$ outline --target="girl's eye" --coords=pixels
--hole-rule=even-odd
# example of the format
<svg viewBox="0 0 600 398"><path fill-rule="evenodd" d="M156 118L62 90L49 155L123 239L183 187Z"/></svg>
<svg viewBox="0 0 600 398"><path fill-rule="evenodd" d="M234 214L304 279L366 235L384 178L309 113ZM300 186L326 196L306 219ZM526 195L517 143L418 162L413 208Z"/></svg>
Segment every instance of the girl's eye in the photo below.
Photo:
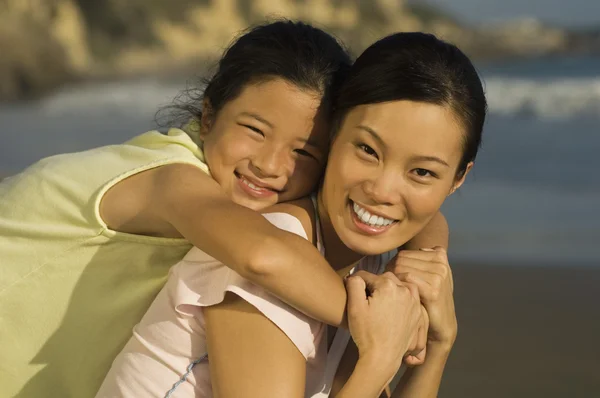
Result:
<svg viewBox="0 0 600 398"><path fill-rule="evenodd" d="M264 137L264 133L259 129L253 126L249 125L243 125L243 126L256 133Z"/></svg>
<svg viewBox="0 0 600 398"><path fill-rule="evenodd" d="M364 144L360 144L359 147L363 152L370 156L372 156L378 159L378 156L376 152L373 148L368 145Z"/></svg>
<svg viewBox="0 0 600 398"><path fill-rule="evenodd" d="M296 149L295 152L302 156L310 157L316 160L317 158L313 155L307 151L303 149Z"/></svg>

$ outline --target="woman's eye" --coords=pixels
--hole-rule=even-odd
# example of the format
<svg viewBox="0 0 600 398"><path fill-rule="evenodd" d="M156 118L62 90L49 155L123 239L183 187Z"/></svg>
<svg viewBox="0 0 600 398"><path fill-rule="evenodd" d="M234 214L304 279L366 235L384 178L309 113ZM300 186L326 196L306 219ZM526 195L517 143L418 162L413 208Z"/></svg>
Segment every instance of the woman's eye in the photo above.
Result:
<svg viewBox="0 0 600 398"><path fill-rule="evenodd" d="M420 177L429 177L427 176L435 177L435 174L432 172L426 169L420 168L418 168L413 171Z"/></svg>
<svg viewBox="0 0 600 398"><path fill-rule="evenodd" d="M371 147L368 145L364 144L360 144L359 147L360 149L368 155L373 157L378 158L376 151Z"/></svg>

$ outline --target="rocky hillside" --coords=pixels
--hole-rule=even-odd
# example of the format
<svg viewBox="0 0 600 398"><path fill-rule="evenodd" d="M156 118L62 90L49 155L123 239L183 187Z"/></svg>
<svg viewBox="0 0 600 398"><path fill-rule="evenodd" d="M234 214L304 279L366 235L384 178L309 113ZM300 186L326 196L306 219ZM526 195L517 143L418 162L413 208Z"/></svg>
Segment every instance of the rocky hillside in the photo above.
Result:
<svg viewBox="0 0 600 398"><path fill-rule="evenodd" d="M429 31L457 44L475 57L525 56L564 51L571 44L569 35L562 31L546 27L534 21L525 21L484 31L466 27L429 7L406 4L401 0L98 0L0 0L0 100L11 100L35 97L69 80L99 76L121 76L131 74L163 72L202 60L214 58L240 30L267 17L281 16L309 21L336 34L356 53L381 36L394 31Z"/></svg>

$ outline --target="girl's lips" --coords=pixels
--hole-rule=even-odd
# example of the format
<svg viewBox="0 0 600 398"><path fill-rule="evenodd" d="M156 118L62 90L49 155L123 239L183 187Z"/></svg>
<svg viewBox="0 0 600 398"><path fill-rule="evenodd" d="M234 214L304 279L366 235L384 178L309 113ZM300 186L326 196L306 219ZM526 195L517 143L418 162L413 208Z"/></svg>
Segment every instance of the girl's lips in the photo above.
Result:
<svg viewBox="0 0 600 398"><path fill-rule="evenodd" d="M277 193L275 190L267 188L259 187L241 175L236 173L237 181L239 186L241 190L250 196L261 199L262 198L267 198L272 196ZM248 185L252 184L253 186Z"/></svg>
<svg viewBox="0 0 600 398"><path fill-rule="evenodd" d="M394 223L384 226L374 226L363 223L353 209L352 201L349 201L348 206L348 210L351 214L351 217L354 224L359 231L365 234L373 236L383 234L398 222L392 222Z"/></svg>

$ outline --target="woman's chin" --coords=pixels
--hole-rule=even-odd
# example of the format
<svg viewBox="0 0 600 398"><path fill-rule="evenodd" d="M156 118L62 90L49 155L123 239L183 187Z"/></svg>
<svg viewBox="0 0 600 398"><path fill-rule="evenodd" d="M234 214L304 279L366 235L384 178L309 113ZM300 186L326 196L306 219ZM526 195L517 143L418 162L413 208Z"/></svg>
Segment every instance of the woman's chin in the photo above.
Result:
<svg viewBox="0 0 600 398"><path fill-rule="evenodd" d="M365 236L361 234L349 231L345 231L344 236L340 236L341 239L345 246L354 252L363 255L378 255L397 248L398 246L389 243L377 238Z"/></svg>

